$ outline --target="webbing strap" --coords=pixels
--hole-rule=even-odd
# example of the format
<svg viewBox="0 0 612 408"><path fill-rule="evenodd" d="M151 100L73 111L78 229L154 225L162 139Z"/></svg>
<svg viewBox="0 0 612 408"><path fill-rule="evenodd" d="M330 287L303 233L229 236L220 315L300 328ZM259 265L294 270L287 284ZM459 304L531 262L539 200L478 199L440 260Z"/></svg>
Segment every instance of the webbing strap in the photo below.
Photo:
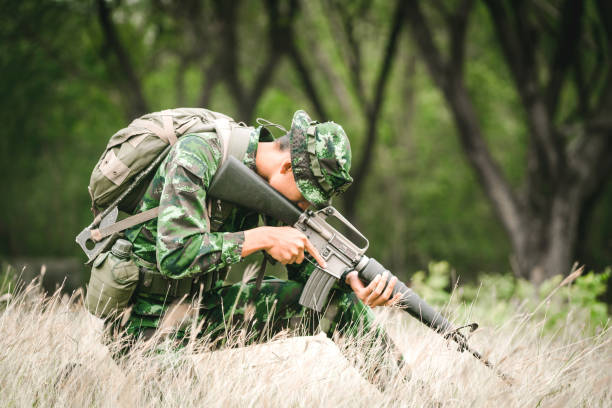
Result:
<svg viewBox="0 0 612 408"><path fill-rule="evenodd" d="M241 161L242 161L247 150L250 140L250 134L254 129L250 127L239 127L237 126L232 129L230 140L229 139L228 155L226 158L230 156L234 157Z"/></svg>
<svg viewBox="0 0 612 408"><path fill-rule="evenodd" d="M166 133L165 134L167 137L170 145L174 145L177 141L177 139L174 127L173 122L172 116L166 115L161 117L163 118L162 119L163 127Z"/></svg>
<svg viewBox="0 0 612 408"><path fill-rule="evenodd" d="M250 133L253 129L252 127L238 126L234 125L232 128L226 119L219 119L215 121L215 130L222 143L222 158L218 165L218 169L224 163L229 155L230 155L241 161L242 161L247 150L250 139L249 137ZM213 218L212 207L212 200L208 199L207 206L207 214L212 224L221 222L221 220Z"/></svg>
<svg viewBox="0 0 612 408"><path fill-rule="evenodd" d="M219 167L227 159L229 152L229 147L231 142L232 130L229 122L227 119L221 118L214 121L215 130L217 134L222 142L223 153L221 162L219 163Z"/></svg>
<svg viewBox="0 0 612 408"><path fill-rule="evenodd" d="M172 279L166 277L156 270L149 270L151 269L140 267L139 272L138 291L149 294L156 295L167 296L172 298L181 297L190 294L194 283L194 278Z"/></svg>
<svg viewBox="0 0 612 408"><path fill-rule="evenodd" d="M173 121L171 116L165 115L161 117L162 121L162 128L149 120L137 119L132 122L132 125L146 129L171 145L175 145L173 144L176 143L177 139L173 125Z"/></svg>
<svg viewBox="0 0 612 408"><path fill-rule="evenodd" d="M223 153L222 159L218 166L220 167L230 155L241 161L242 161L247 151L250 139L250 134L254 129L251 127L231 125L226 119L219 119L215 121L215 131L222 141Z"/></svg>
<svg viewBox="0 0 612 408"><path fill-rule="evenodd" d="M115 233L117 233L134 226L145 222L157 217L159 212L159 207L155 207L155 208L133 215L104 228L91 230L91 236L94 241L99 241Z"/></svg>

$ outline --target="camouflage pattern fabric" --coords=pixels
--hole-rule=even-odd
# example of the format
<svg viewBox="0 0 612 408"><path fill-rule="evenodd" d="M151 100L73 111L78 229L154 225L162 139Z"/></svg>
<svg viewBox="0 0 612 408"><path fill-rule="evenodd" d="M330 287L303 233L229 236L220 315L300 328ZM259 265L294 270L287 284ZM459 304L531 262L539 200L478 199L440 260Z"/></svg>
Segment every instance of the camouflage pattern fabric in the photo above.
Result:
<svg viewBox="0 0 612 408"><path fill-rule="evenodd" d="M297 186L305 199L318 208L327 206L333 196L338 195L349 187L353 180L349 173L351 162L351 153L350 144L345 132L341 126L333 122L318 123L312 120L306 112L300 110L295 112L289 134L291 153L292 167Z"/></svg>
<svg viewBox="0 0 612 408"><path fill-rule="evenodd" d="M205 291L221 285L226 276L228 266L240 261L245 230L257 226L258 214L234 206L216 232L210 231L210 222L208 214L206 189L217 169L222 153L220 142L215 132L193 135L187 135L180 138L156 172L139 205L138 213L159 206L160 210L158 218L127 230L124 235L132 242L136 262L146 267L140 260L157 265L158 272L171 278L199 277L204 284ZM133 295L132 321L147 327L157 327L159 316L166 310L167 298L137 292ZM246 162L252 161L257 146L256 142L250 144L245 158ZM254 132L250 137L257 141L259 132Z"/></svg>

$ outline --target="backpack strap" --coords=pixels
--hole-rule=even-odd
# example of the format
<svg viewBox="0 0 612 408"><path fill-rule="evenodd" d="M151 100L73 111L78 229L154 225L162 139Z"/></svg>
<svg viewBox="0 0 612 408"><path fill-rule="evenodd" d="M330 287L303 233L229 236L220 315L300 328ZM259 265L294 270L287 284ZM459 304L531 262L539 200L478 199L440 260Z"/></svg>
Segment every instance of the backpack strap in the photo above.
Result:
<svg viewBox="0 0 612 408"><path fill-rule="evenodd" d="M158 126L150 120L137 119L133 121L131 125L143 128L154 134L166 142L171 145L175 144L177 140L176 133L174 128L172 116L164 115L160 117L162 122L162 127Z"/></svg>
<svg viewBox="0 0 612 408"><path fill-rule="evenodd" d="M249 135L255 128L237 125L232 125L225 119L219 119L215 121L215 130L221 141L223 153L221 160L218 165L219 169L228 156L234 157L240 161L242 161L247 151L250 139ZM216 230L223 224L223 216L213 216L213 200L209 198L207 201L207 211L210 223L211 229ZM221 212L221 200L216 200L217 206ZM226 209L235 205L227 203Z"/></svg>
<svg viewBox="0 0 612 408"><path fill-rule="evenodd" d="M226 157L231 156L241 161L242 161L247 151L250 140L250 134L254 129L250 127L237 126L232 129L231 135L229 140L228 153Z"/></svg>
<svg viewBox="0 0 612 408"><path fill-rule="evenodd" d="M234 126L229 133L226 128L217 129L217 133L221 136L224 146L224 153L222 161L219 166L226 160L229 155L241 161L246 153L250 140L250 134L255 128L243 126ZM256 293L260 290L265 273L268 259L267 255L264 251L264 256L257 274L255 286ZM209 200L208 211L211 223L217 222L220 224L222 220L216 220L212 218L211 203Z"/></svg>
<svg viewBox="0 0 612 408"><path fill-rule="evenodd" d="M234 125L232 126L227 119L219 119L215 121L215 129L222 142L223 148L223 154L221 162L219 164L219 168L228 157L231 156L241 161L246 153L249 143L249 136L253 129L252 127Z"/></svg>
<svg viewBox="0 0 612 408"><path fill-rule="evenodd" d="M106 227L91 230L91 238L98 242L106 237L150 220L157 217L159 212L159 206L151 209L131 216Z"/></svg>

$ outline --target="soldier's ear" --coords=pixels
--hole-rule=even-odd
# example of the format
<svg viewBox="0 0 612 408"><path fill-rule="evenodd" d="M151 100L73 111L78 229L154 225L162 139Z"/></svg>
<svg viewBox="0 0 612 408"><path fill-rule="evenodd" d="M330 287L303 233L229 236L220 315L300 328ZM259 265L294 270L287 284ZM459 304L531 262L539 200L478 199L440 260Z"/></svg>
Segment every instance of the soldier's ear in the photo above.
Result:
<svg viewBox="0 0 612 408"><path fill-rule="evenodd" d="M285 174L292 171L291 159L289 158L285 159L281 162L281 174Z"/></svg>

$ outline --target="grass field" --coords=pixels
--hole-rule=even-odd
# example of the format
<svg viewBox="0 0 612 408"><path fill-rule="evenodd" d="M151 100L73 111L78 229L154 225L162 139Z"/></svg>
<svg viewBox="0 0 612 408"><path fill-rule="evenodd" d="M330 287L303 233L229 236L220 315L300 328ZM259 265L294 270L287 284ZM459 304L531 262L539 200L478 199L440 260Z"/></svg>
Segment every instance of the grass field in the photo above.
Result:
<svg viewBox="0 0 612 408"><path fill-rule="evenodd" d="M194 342L182 350L159 353L147 353L145 345L117 363L110 357L107 346L103 345L101 321L83 311L80 294L43 296L38 285L34 284L15 293L5 293L0 299L0 400L2 406L31 407L69 406L138 407L408 407L612 407L612 335L609 330L585 330L581 324L573 324L571 312L559 330L548 332L543 330L547 319L519 311L497 327L482 327L471 335L470 343L514 379L513 385L507 384L467 353L461 354L441 337L399 310L381 310L377 315L404 352L412 371L411 381L395 381L383 392L366 382L355 368L344 359L334 342L322 336L292 338L288 332L263 345L212 351L206 341ZM229 342L241 343L239 332ZM448 306L447 315L454 315L453 306ZM359 344L343 344L350 350Z"/></svg>

